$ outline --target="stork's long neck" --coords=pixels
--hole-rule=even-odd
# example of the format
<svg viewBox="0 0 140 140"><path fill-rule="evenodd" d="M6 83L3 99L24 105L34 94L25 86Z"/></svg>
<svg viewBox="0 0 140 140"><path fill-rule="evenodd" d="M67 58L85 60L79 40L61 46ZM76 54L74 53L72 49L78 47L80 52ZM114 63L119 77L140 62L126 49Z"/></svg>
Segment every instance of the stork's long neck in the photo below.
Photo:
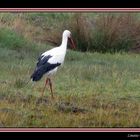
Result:
<svg viewBox="0 0 140 140"><path fill-rule="evenodd" d="M63 36L62 38L62 42L60 47L65 51L66 51L67 47L68 37L67 36Z"/></svg>

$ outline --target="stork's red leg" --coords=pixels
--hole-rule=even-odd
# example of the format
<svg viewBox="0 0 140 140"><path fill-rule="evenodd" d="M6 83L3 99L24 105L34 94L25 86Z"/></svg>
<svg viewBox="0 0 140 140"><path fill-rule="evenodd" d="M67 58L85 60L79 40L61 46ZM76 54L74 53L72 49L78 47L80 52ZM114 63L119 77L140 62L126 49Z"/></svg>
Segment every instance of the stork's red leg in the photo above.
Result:
<svg viewBox="0 0 140 140"><path fill-rule="evenodd" d="M51 93L52 98L54 98L53 94L52 85L51 79L49 79L49 82Z"/></svg>
<svg viewBox="0 0 140 140"><path fill-rule="evenodd" d="M45 82L45 85L42 92L42 97L44 94L44 92L49 80L48 77Z"/></svg>

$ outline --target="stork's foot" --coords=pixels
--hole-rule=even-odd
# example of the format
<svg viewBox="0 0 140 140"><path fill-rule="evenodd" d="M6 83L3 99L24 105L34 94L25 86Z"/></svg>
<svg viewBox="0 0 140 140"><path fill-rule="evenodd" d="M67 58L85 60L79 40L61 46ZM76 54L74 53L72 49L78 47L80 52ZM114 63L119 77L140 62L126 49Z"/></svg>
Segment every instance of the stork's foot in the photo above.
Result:
<svg viewBox="0 0 140 140"><path fill-rule="evenodd" d="M48 97L52 99L53 101L55 99L54 92L53 94L51 93L52 94L48 96L43 93L41 93L40 96L40 98L43 98Z"/></svg>
<svg viewBox="0 0 140 140"><path fill-rule="evenodd" d="M50 95L51 93L50 98L52 100L54 100L55 99L54 92L52 93L51 91Z"/></svg>

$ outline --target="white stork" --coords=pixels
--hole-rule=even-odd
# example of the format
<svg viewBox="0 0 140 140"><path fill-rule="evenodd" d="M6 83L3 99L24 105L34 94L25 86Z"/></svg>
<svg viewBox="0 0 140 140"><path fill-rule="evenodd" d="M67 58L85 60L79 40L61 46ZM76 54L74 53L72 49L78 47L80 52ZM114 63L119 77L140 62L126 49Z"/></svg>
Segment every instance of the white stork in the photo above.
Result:
<svg viewBox="0 0 140 140"><path fill-rule="evenodd" d="M41 54L39 58L38 57L38 61L35 69L32 75L31 76L31 80L34 81L38 81L42 78L45 73L46 75L46 80L45 85L43 91L44 94L44 91L48 83L49 83L51 94L51 95L53 99L53 94L51 78L57 71L58 67L62 65L64 62L65 57L66 53L68 40L69 40L73 48L75 48L75 45L72 39L71 32L67 30L66 29L63 33L62 38L62 42L60 46L58 47L56 47Z"/></svg>

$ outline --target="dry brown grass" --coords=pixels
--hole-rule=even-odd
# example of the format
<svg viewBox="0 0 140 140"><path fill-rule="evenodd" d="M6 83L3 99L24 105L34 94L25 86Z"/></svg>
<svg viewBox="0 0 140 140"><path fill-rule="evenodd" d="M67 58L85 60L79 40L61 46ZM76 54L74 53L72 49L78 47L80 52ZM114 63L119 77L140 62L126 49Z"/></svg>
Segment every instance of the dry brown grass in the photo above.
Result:
<svg viewBox="0 0 140 140"><path fill-rule="evenodd" d="M138 40L137 39L139 32L140 21L138 20L137 19L136 15L131 13L124 13L118 14L120 13L115 13L113 14L103 14L99 15L95 22L96 26L95 32L93 34L93 47L95 47L95 50L103 52L107 52L107 51L111 52L122 51L128 51L128 50L136 45Z"/></svg>
<svg viewBox="0 0 140 140"><path fill-rule="evenodd" d="M31 24L27 21L24 19L20 18L16 18L13 22L12 29L15 31L19 34L23 35L27 40L32 41L39 42L43 40L42 38L44 37L44 33L42 29Z"/></svg>

